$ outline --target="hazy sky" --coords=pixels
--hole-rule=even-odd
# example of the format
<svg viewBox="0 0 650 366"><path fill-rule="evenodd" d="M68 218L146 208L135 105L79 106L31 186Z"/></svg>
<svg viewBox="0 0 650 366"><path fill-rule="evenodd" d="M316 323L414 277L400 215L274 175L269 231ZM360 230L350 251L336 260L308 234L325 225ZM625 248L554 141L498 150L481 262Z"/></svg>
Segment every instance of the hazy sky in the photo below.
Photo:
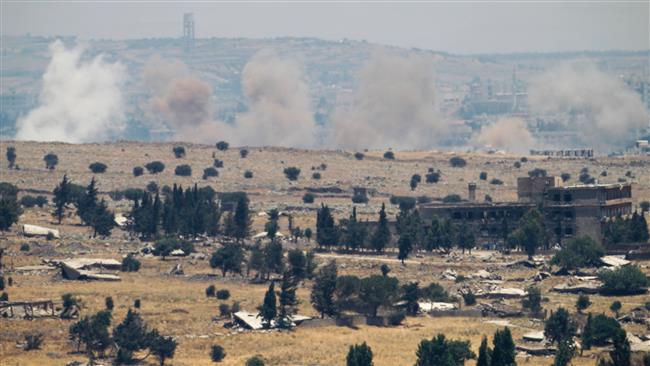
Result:
<svg viewBox="0 0 650 366"><path fill-rule="evenodd" d="M381 3L361 2L266 2L245 3L227 2L155 2L151 1L111 2L9 2L2 0L2 34L15 35L29 33L33 35L75 35L81 38L118 38L178 37L182 32L182 13L194 11L197 37L248 37L307 36L334 40L345 38L409 47L417 47L458 53L571 51L576 50L646 50L650 48L649 33L650 12L648 1L634 2L499 2L385 2Z"/></svg>

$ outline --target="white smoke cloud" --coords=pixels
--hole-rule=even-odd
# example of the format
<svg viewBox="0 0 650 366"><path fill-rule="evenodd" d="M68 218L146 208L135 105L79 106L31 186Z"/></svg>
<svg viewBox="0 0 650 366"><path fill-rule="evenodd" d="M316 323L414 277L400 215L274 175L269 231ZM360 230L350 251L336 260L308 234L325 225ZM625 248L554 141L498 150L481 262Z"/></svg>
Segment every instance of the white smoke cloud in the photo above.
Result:
<svg viewBox="0 0 650 366"><path fill-rule="evenodd" d="M120 89L125 79L125 69L119 62L111 63L104 61L101 55L89 61L81 60L83 49L79 47L69 49L58 39L50 45L51 60L43 76L43 85L39 97L39 106L17 121L17 140L59 141L75 143L106 140L114 133L118 133L125 128L123 97Z"/></svg>
<svg viewBox="0 0 650 366"><path fill-rule="evenodd" d="M261 146L266 145L292 147L313 147L315 143L315 125L313 113L310 104L309 89L304 79L300 65L293 61L281 58L272 51L263 50L254 55L244 68L242 75L242 84L244 93L249 102L249 110L237 117L233 126L226 130L230 140L239 145L252 145Z"/></svg>
<svg viewBox="0 0 650 366"><path fill-rule="evenodd" d="M431 59L420 56L403 57L381 53L373 55L360 72L358 89L351 107L337 110L334 115L330 132L330 141L334 146L346 148L428 148L434 146L439 137L447 131L447 124L443 123L436 112L435 101L435 89L433 63Z"/></svg>
<svg viewBox="0 0 650 366"><path fill-rule="evenodd" d="M473 140L475 146L486 147L520 153L527 152L530 148L534 147L535 141L531 133L524 122L521 118L511 117L509 118L501 118L491 125L483 126L478 134Z"/></svg>
<svg viewBox="0 0 650 366"><path fill-rule="evenodd" d="M573 123L582 142L599 149L608 150L623 146L633 138L637 130L648 125L648 115L639 96L626 86L623 81L616 77L605 73L598 69L596 65L590 62L573 62L559 65L532 79L529 91L529 104L534 112L545 114L553 114L560 113L574 116L584 114L584 118L572 118L569 123Z"/></svg>

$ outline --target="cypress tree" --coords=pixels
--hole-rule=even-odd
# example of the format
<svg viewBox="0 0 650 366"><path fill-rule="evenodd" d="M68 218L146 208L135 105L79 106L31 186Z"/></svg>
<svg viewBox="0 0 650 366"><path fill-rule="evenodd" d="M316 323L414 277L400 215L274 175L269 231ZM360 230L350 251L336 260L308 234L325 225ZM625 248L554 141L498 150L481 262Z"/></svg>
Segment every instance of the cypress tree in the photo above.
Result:
<svg viewBox="0 0 650 366"><path fill-rule="evenodd" d="M379 218L378 222L377 227L372 237L371 242L372 248L379 253L383 252L383 251L390 241L390 231L388 226L388 222L385 210L385 205L386 204L382 203L382 207L379 213Z"/></svg>
<svg viewBox="0 0 650 366"><path fill-rule="evenodd" d="M248 200L244 197L240 197L238 200L234 216L233 215L234 227L234 237L241 240L247 237L249 232L251 223L249 213Z"/></svg>
<svg viewBox="0 0 650 366"><path fill-rule="evenodd" d="M326 315L331 316L335 315L337 312L334 296L336 289L338 275L337 274L337 267L335 261L332 261L321 268L316 276L311 293L311 302L314 308L320 313L322 318Z"/></svg>
<svg viewBox="0 0 650 366"><path fill-rule="evenodd" d="M262 316L262 321L265 328L270 328L272 320L276 318L277 314L276 301L276 296L274 288L274 282L271 283L264 297L263 305L261 306L260 313L261 318Z"/></svg>
<svg viewBox="0 0 650 366"><path fill-rule="evenodd" d="M55 208L53 215L57 220L60 225L67 206L70 201L71 188L70 187L70 182L65 174L60 184L54 189L53 194L54 196L53 201Z"/></svg>
<svg viewBox="0 0 650 366"><path fill-rule="evenodd" d="M494 335L493 344L494 346L491 357L491 366L516 366L515 357L515 345L510 331L508 327L506 327L502 330L497 330Z"/></svg>
<svg viewBox="0 0 650 366"><path fill-rule="evenodd" d="M481 344L479 349L479 353L477 361L476 366L490 366L492 365L491 358L491 351L488 345L487 337L484 336L482 339Z"/></svg>
<svg viewBox="0 0 650 366"><path fill-rule="evenodd" d="M289 272L284 272L279 297L279 326L282 328L289 328L291 324L290 316L294 314L297 303L296 291L297 287L297 281L291 276Z"/></svg>
<svg viewBox="0 0 650 366"><path fill-rule="evenodd" d="M346 359L346 366L373 366L373 354L371 348L364 342L361 344L351 345Z"/></svg>

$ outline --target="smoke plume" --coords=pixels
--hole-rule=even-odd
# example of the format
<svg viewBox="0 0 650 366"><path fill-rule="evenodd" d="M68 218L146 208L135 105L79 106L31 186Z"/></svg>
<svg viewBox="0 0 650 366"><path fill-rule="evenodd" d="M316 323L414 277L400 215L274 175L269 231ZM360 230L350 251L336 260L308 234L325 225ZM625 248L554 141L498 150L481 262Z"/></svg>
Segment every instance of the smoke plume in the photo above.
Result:
<svg viewBox="0 0 650 366"><path fill-rule="evenodd" d="M315 143L315 125L313 113L310 104L310 99L308 87L303 77L300 65L292 61L283 59L272 52L263 50L254 55L244 68L242 76L242 82L244 93L249 102L249 111L238 116L234 125L228 132L232 141L236 144L243 145L266 145L292 147L313 147Z"/></svg>
<svg viewBox="0 0 650 366"><path fill-rule="evenodd" d="M345 148L428 148L434 145L436 141L446 130L446 124L442 123L435 110L435 86L432 60L424 57L416 56L403 57L382 53L374 54L359 73L359 86L354 97L353 106L335 111L330 133L331 144Z"/></svg>
<svg viewBox="0 0 650 366"><path fill-rule="evenodd" d="M504 150L512 152L527 152L534 144L534 140L523 119L511 117L513 118L502 118L493 124L482 127L480 132L474 140L476 146L487 147Z"/></svg>
<svg viewBox="0 0 650 366"><path fill-rule="evenodd" d="M571 116L584 116L570 118L571 128L577 130L582 143L604 150L609 150L622 147L633 138L636 132L648 124L648 115L639 96L626 86L623 81L616 77L600 71L592 62L575 62L560 65L532 79L529 91L529 102L533 111L544 114L565 114Z"/></svg>
<svg viewBox="0 0 650 366"><path fill-rule="evenodd" d="M124 129L124 110L122 94L120 88L125 78L125 68L119 63L107 63L100 55L89 61L81 60L83 50L79 47L69 49L58 39L50 45L51 60L43 76L42 89L39 96L39 106L17 121L16 139L46 141L59 141L76 143L105 140Z"/></svg>

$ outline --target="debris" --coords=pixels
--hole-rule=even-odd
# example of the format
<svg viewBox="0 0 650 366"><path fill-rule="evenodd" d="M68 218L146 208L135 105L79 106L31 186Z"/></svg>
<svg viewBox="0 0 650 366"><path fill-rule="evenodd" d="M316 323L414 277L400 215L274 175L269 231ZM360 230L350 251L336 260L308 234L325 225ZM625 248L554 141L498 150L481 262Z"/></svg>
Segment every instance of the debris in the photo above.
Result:
<svg viewBox="0 0 650 366"><path fill-rule="evenodd" d="M60 261L52 261L50 262L59 265L62 270L63 277L70 280L91 280L114 281L119 281L120 277L114 274L109 274L98 272L96 271L109 270L119 270L122 264L118 261L113 259L101 259L79 258Z"/></svg>
<svg viewBox="0 0 650 366"><path fill-rule="evenodd" d="M60 236L59 230L47 228L39 226L27 224L23 224L23 236L37 236L46 237L49 235L59 240Z"/></svg>
<svg viewBox="0 0 650 366"><path fill-rule="evenodd" d="M119 213L118 212L115 216L114 220L116 225L120 227L124 227L127 225L128 221L128 220L123 214Z"/></svg>
<svg viewBox="0 0 650 366"><path fill-rule="evenodd" d="M605 256L600 258L601 263L606 266L611 267L616 267L629 265L632 262L621 257L615 256Z"/></svg>
<svg viewBox="0 0 650 366"><path fill-rule="evenodd" d="M453 303L439 302L418 302L419 307L420 311L427 313L429 312L442 311L448 311L457 309L457 305Z"/></svg>
<svg viewBox="0 0 650 366"><path fill-rule="evenodd" d="M185 252L181 249L176 249L170 252L170 256L174 256L177 257L181 256L185 256Z"/></svg>
<svg viewBox="0 0 650 366"><path fill-rule="evenodd" d="M255 330L259 330L264 329L262 321L262 317L257 313L252 313L245 311L240 311L233 314L234 320L241 326L247 329ZM300 324L306 320L312 319L311 317L299 315L296 314L289 317L289 319L293 327ZM270 323L270 328L277 328L277 322L273 319Z"/></svg>
<svg viewBox="0 0 650 366"><path fill-rule="evenodd" d="M551 277L551 275L549 272L541 271L540 270L533 278L533 279L535 282L539 282L547 278Z"/></svg>
<svg viewBox="0 0 650 366"><path fill-rule="evenodd" d="M544 335L544 331L533 331L535 332L530 332L523 335L523 340L530 342L536 342L540 343L544 341L545 337Z"/></svg>
<svg viewBox="0 0 650 366"><path fill-rule="evenodd" d="M172 275L184 275L184 272L181 263L177 263L170 269L169 274Z"/></svg>
<svg viewBox="0 0 650 366"><path fill-rule="evenodd" d="M532 345L515 345L515 349L533 356L548 356L552 355L556 353L557 349L553 347L540 346Z"/></svg>
<svg viewBox="0 0 650 366"><path fill-rule="evenodd" d="M587 282L573 285L571 284L562 284L554 286L551 290L560 293L583 294L595 294L599 292L600 287L600 283L592 282Z"/></svg>
<svg viewBox="0 0 650 366"><path fill-rule="evenodd" d="M458 273L455 271L450 269L446 269L442 274L442 278L448 280L455 281L458 276Z"/></svg>
<svg viewBox="0 0 650 366"><path fill-rule="evenodd" d="M478 304L478 308L480 309L483 316L508 317L519 317L523 315L523 312L520 308L511 306L500 302L494 302L492 303L482 303Z"/></svg>
<svg viewBox="0 0 650 366"><path fill-rule="evenodd" d="M17 318L32 319L42 317L51 317L56 316L56 312L52 300L46 300L22 301L16 301L8 302L4 301L0 302L0 316L3 318Z"/></svg>
<svg viewBox="0 0 650 366"><path fill-rule="evenodd" d="M522 298L526 296L527 292L521 289L513 288L500 288L488 292L482 295L476 297L499 298Z"/></svg>

